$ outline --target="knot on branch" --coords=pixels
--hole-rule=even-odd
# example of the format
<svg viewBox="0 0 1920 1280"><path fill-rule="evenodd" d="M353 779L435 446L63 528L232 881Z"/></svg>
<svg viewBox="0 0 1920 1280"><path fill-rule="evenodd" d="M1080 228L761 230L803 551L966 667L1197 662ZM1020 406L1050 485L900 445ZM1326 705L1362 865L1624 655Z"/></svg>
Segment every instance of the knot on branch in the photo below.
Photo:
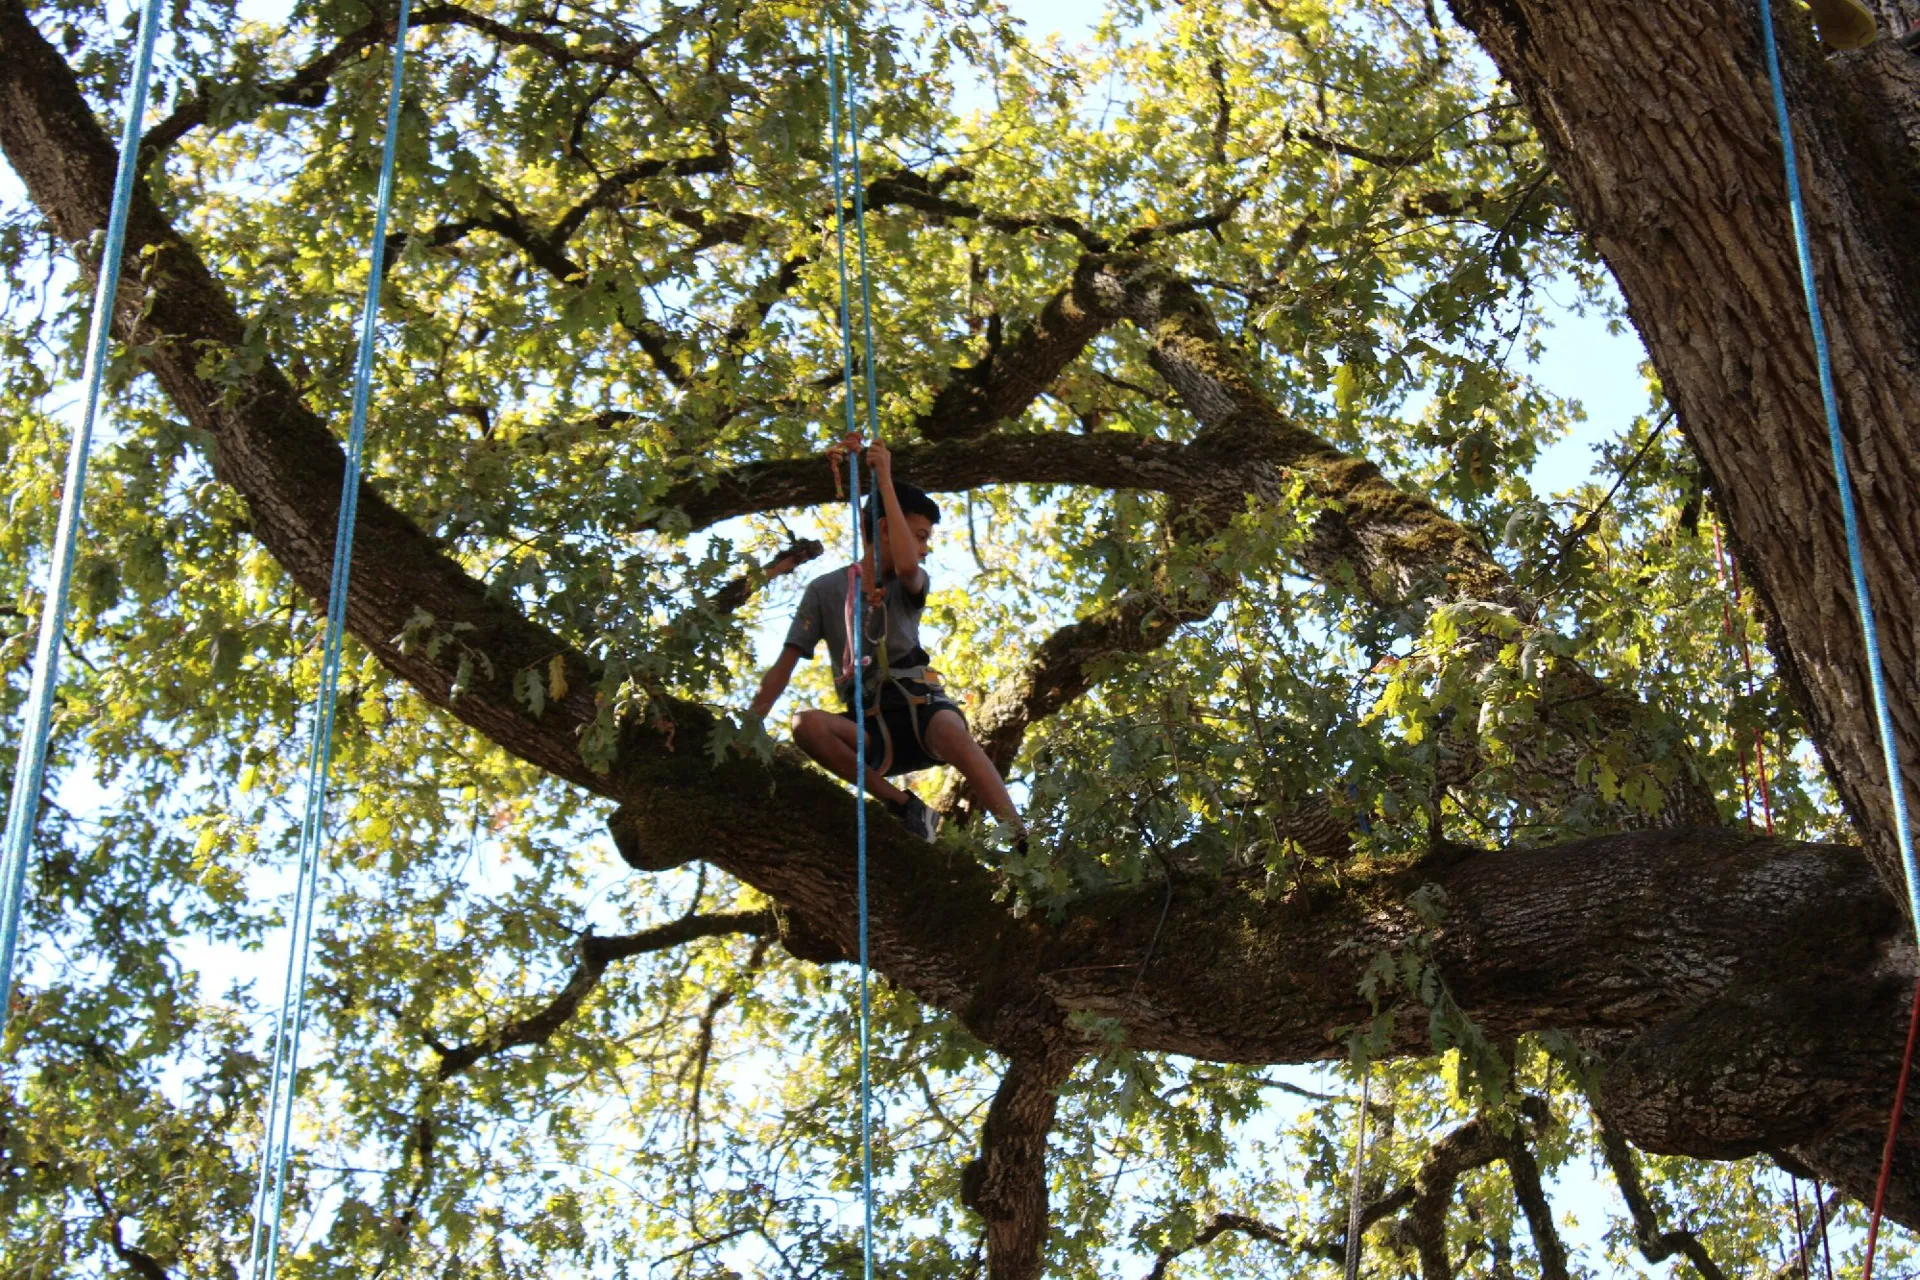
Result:
<svg viewBox="0 0 1920 1280"><path fill-rule="evenodd" d="M656 838L658 833L652 824L653 815L630 802L618 806L608 821L608 828L620 857L633 869L645 872L662 872L674 869L696 860L699 852L689 844Z"/></svg>

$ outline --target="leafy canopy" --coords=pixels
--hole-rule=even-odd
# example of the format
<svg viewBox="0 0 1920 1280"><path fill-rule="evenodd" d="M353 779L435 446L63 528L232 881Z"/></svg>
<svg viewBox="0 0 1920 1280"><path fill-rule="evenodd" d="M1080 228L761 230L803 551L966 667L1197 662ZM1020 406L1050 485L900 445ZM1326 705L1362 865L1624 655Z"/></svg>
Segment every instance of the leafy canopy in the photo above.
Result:
<svg viewBox="0 0 1920 1280"><path fill-rule="evenodd" d="M1274 884L1343 874L1275 819L1305 798L1330 807L1365 859L1401 857L1439 835L1475 843L1552 839L1591 819L1514 793L1507 767L1528 749L1546 659L1569 655L1682 726L1729 818L1763 741L1776 826L1807 838L1835 831L1834 807L1738 603L1726 615L1697 475L1663 419L1606 425L1601 485L1536 494L1525 471L1581 414L1526 372L1553 307L1606 305L1599 272L1517 107L1456 30L1418 3L1116 3L1089 47L1035 40L998 4L935 0L852 11L866 177L877 182L870 224L881 422L907 441L941 389L1034 322L1093 248L1133 248L1198 285L1226 342L1277 407L1471 529L1544 609L1491 623L1465 605L1381 612L1363 590L1300 570L1321 502L1309 485L1195 544L1155 494L1063 485L991 486L951 498L929 627L939 667L976 700L1014 677L1051 630L1140 590L1175 595L1225 566L1232 589L1157 651L1111 662L1096 689L1032 731L1013 773L1044 840L1008 868L1009 894L1033 911L1182 869L1264 864ZM738 708L795 587L781 582L730 615L701 602L797 534L838 542L836 511L764 513L695 531L664 500L671 486L822 449L843 412L819 12L805 5L485 3L423 9L411 44L368 459L373 482L493 590L606 662L609 707L677 696ZM851 1274L858 1263L849 974L796 961L768 941L764 900L708 870L626 874L601 831L602 808L452 723L355 650L343 697L287 1275ZM200 439L122 351L111 370L112 425L96 456L21 1002L9 1024L1 1249L8 1274L74 1277L144 1255L176 1277L233 1275L243 1254L304 729L319 667L315 610L256 544ZM344 424L387 84L381 20L357 0L300 0L283 19L186 0L172 9L152 121L196 119L149 169L154 194L241 304L248 346L204 353L215 377L271 357L328 420ZM1183 1274L1334 1273L1312 1248L1344 1220L1357 1077L1171 1060L1114 1046L1070 1081L1053 1138L1053 1274L1136 1273L1229 1210L1285 1226L1283 1242L1229 1231L1171 1264ZM978 1222L958 1201L996 1070L965 1030L882 986L876 1019L881 1247L889 1274L951 1276L979 1266ZM87 298L18 198L0 226L7 275L0 421L6 713L22 698ZM1596 1140L1571 1067L1532 1042L1494 1047L1446 1015L1444 989L1414 955L1382 955L1369 971L1376 1007L1431 1012L1444 1056L1376 1068L1369 1187L1398 1186L1441 1134L1478 1115L1527 1129L1540 1165L1576 1176ZM1108 328L1002 433L1104 433L1184 443L1197 431L1132 328ZM1664 1160L1645 1170L1661 1212L1694 1222L1729 1273L1770 1267L1786 1211L1761 1170ZM564 988L584 930L625 935L688 915L725 918L710 936L618 961L544 1040L443 1067ZM1447 1219L1456 1255L1539 1274L1507 1165L1470 1171ZM128 73L117 11L58 1L33 12L107 113ZM1603 743L1575 763L1605 803L1655 809L1671 773ZM1622 1274L1641 1265L1617 1203L1610 1227L1577 1265ZM556 676L530 668L517 685L535 712ZM333 50L330 72L295 94L288 79ZM1757 679L1739 670L1733 632L1756 652ZM1462 638L1505 628L1493 655ZM816 671L794 701L826 698Z"/></svg>

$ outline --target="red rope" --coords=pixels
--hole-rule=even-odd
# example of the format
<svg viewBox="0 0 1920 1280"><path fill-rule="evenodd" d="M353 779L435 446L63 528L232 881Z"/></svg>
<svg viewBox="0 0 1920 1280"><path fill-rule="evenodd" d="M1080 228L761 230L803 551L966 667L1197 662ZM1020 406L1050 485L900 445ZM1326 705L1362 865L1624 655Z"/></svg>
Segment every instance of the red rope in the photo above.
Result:
<svg viewBox="0 0 1920 1280"><path fill-rule="evenodd" d="M1888 1188L1898 1132L1915 1055L1916 1041L1920 1039L1920 984L1916 984L1905 1049L1892 1109L1870 1219L1866 1243L1862 1280L1871 1280L1878 1232Z"/></svg>
<svg viewBox="0 0 1920 1280"><path fill-rule="evenodd" d="M1920 983L1916 984L1906 1043L1889 1121L1867 1234L1862 1280L1872 1280L1878 1232L1883 1212L1902 1115L1920 1035ZM1737 562L1729 568L1716 521L1714 528L1714 541L1721 585L1731 589L1731 600L1722 598L1723 630L1734 638L1732 604L1739 600L1740 590ZM1752 750L1758 777L1764 828L1769 836L1774 830L1762 731L1756 725ZM1743 664L1745 692L1752 694L1755 674L1744 626L1736 638ZM1832 1276L1825 1207L1816 1181L1815 1199L1828 1278ZM1747 819L1751 826L1752 795L1750 791L1747 748L1741 747L1741 778ZM1801 1271L1804 1278L1807 1270L1796 1177L1794 1181L1794 1205L1797 1236L1801 1239Z"/></svg>
<svg viewBox="0 0 1920 1280"><path fill-rule="evenodd" d="M1889 1122L1871 1213L1861 1280L1871 1280L1880 1222L1882 1217L1902 1115L1920 1035L1920 984L1916 984L1906 1043ZM1757 726L1754 731L1753 753L1758 776L1764 826L1768 835L1774 834L1770 794L1762 732ZM1729 570L1717 523L1714 529L1715 550L1723 586L1730 585L1735 601L1739 597L1739 584L1737 563ZM1745 691L1752 694L1754 675L1750 649L1742 628L1737 641L1743 663ZM1831 1277L1831 1259L1826 1234L1827 1218L1817 1182L1815 1197L1827 1274ZM1723 627L1732 636L1732 611L1729 603L1723 599ZM1743 794L1748 788L1747 751L1743 745L1741 755ZM1795 1214L1797 1231L1800 1220L1797 1183L1795 1179ZM1751 794L1745 795L1748 818L1751 824ZM1801 1259L1802 1274L1807 1273L1803 1244Z"/></svg>

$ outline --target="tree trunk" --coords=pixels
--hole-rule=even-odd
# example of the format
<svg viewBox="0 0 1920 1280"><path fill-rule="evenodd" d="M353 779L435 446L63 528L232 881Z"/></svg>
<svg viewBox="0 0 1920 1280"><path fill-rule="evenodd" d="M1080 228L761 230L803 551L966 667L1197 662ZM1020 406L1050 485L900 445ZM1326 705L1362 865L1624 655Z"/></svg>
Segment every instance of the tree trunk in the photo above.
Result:
<svg viewBox="0 0 1920 1280"><path fill-rule="evenodd" d="M1612 269L1730 527L1736 551L1762 599L1774 651L1883 882L1904 899L1885 772L1872 715L1867 672L1796 254L1754 0L1454 0L1454 8L1523 99L1587 230ZM1866 560L1910 798L1920 769L1920 382L1920 87L1920 61L1886 39L1862 53L1823 58L1799 6L1779 4L1776 17L1846 438L1863 520ZM1881 1L1881 34L1904 31L1920 5Z"/></svg>
<svg viewBox="0 0 1920 1280"><path fill-rule="evenodd" d="M1057 1092L1079 1057L1072 1037L1063 1032L1050 1037L1050 1043L1012 1057L991 1104L983 1130L981 1154L962 1172L962 1201L985 1219L988 1280L1033 1280L1041 1274L1049 1222L1046 1148L1057 1106Z"/></svg>

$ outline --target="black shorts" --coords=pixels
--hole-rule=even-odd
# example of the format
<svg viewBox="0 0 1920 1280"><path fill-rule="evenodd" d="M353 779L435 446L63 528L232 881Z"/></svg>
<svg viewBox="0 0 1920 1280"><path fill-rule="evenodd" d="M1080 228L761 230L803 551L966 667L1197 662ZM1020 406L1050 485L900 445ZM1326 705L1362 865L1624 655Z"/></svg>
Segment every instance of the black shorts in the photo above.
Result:
<svg viewBox="0 0 1920 1280"><path fill-rule="evenodd" d="M879 715L869 714L866 720L866 760L870 768L883 771L886 776L910 774L947 763L933 755L923 743L934 716L944 710L960 715L964 725L964 715L956 704L934 689L913 682L913 692L928 695L928 701L915 705L909 703L904 693L892 684L882 688ZM851 710L839 713L848 721L855 720ZM889 738L891 742L891 760L887 759Z"/></svg>

